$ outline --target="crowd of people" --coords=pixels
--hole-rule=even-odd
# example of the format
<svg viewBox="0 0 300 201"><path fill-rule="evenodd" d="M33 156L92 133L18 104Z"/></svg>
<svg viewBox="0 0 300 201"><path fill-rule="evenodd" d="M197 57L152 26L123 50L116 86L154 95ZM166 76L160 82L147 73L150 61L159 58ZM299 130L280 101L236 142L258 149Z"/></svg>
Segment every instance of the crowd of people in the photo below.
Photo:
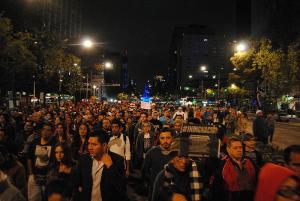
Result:
<svg viewBox="0 0 300 201"><path fill-rule="evenodd" d="M143 110L138 103L134 104L127 102L112 103L91 101L74 103L69 101L60 106L53 105L33 107L29 106L17 108L10 110L4 106L0 108L0 201L123 201L130 200L128 193L128 181L131 177L132 173L137 171L141 173L141 183L135 184L147 187L148 201L300 201L300 145L293 145L286 148L283 155L284 161L264 161L263 153L254 146L259 142L265 144L272 142L275 126L275 121L272 114L265 115L259 109L253 122L253 135L249 130L247 114L243 111L228 107L221 107L213 108L196 106L178 107L171 104L153 105L151 110ZM189 151L190 142L187 136L182 133L182 125L214 126L218 128L217 136L222 144L218 157L195 158L190 156Z"/></svg>

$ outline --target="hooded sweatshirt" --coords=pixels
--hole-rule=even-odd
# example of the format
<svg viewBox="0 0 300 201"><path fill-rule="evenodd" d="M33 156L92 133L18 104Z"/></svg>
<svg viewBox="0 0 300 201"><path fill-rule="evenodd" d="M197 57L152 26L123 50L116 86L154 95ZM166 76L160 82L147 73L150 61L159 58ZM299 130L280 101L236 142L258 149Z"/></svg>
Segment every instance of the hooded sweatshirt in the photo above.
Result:
<svg viewBox="0 0 300 201"><path fill-rule="evenodd" d="M276 196L277 191L278 191L283 183L290 177L296 175L293 171L287 168L273 164L269 163L262 167L260 174L259 175L259 176L257 188L256 190L255 201L274 201Z"/></svg>

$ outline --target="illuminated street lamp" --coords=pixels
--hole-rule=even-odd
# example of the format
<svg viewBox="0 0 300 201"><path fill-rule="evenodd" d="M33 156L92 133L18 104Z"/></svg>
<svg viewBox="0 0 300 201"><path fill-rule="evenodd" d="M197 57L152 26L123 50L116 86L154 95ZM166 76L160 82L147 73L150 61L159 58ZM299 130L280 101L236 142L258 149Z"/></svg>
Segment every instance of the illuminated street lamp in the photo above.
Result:
<svg viewBox="0 0 300 201"><path fill-rule="evenodd" d="M237 90L237 87L233 82L231 85L231 88L235 90L236 88Z"/></svg>
<svg viewBox="0 0 300 201"><path fill-rule="evenodd" d="M207 71L207 67L203 65L203 66L200 67L200 70L203 72Z"/></svg>
<svg viewBox="0 0 300 201"><path fill-rule="evenodd" d="M95 96L95 91L97 87L95 86L97 85L93 85L93 96Z"/></svg>
<svg viewBox="0 0 300 201"><path fill-rule="evenodd" d="M107 63L106 61L104 65L106 69L109 69L113 67L113 64L111 62L107 61Z"/></svg>
<svg viewBox="0 0 300 201"><path fill-rule="evenodd" d="M208 73L207 68L205 65L202 65L200 68L200 70L202 73L201 90L202 97L204 97L203 94L204 92L206 94L204 90L204 74L207 73Z"/></svg>
<svg viewBox="0 0 300 201"><path fill-rule="evenodd" d="M236 51L238 52L242 52L247 50L248 48L247 44L245 42L241 42L237 44L236 47Z"/></svg>
<svg viewBox="0 0 300 201"><path fill-rule="evenodd" d="M191 79L194 77L191 75L188 76L190 80Z"/></svg>
<svg viewBox="0 0 300 201"><path fill-rule="evenodd" d="M87 48L91 48L94 44L90 39L85 39L85 41L84 39L82 43L83 47Z"/></svg>

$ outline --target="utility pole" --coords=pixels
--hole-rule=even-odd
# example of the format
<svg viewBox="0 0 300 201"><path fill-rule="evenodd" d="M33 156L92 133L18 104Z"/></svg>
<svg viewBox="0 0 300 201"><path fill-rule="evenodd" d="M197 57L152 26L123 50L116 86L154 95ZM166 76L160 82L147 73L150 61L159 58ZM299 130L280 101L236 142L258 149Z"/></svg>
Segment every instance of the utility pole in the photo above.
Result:
<svg viewBox="0 0 300 201"><path fill-rule="evenodd" d="M59 89L58 102L60 107L61 95L61 89L62 83L63 79L62 81L62 74L60 69L59 72Z"/></svg>
<svg viewBox="0 0 300 201"><path fill-rule="evenodd" d="M88 74L87 72L86 79L87 77L86 88L86 101L88 98L88 84L89 86L88 79Z"/></svg>
<svg viewBox="0 0 300 201"><path fill-rule="evenodd" d="M35 99L36 95L36 85L35 76L33 76L33 96Z"/></svg>
<svg viewBox="0 0 300 201"><path fill-rule="evenodd" d="M218 99L220 99L220 70L218 73Z"/></svg>

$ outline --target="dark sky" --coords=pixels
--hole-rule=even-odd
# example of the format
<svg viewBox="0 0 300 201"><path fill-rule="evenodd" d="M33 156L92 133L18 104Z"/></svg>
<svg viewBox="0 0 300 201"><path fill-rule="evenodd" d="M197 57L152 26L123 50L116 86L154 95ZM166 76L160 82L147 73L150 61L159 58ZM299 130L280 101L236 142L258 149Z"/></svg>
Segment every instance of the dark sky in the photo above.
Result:
<svg viewBox="0 0 300 201"><path fill-rule="evenodd" d="M168 50L170 43L173 30L175 26L187 26L191 24L198 24L207 25L216 29L217 32L232 35L235 30L235 0L140 0L88 0L83 2L87 4L83 12L85 34L94 37L97 41L109 43L108 47L112 50L119 51L126 48L128 49L129 67L130 74L138 83L142 87L147 79L151 79L153 75L166 72L168 63Z"/></svg>

